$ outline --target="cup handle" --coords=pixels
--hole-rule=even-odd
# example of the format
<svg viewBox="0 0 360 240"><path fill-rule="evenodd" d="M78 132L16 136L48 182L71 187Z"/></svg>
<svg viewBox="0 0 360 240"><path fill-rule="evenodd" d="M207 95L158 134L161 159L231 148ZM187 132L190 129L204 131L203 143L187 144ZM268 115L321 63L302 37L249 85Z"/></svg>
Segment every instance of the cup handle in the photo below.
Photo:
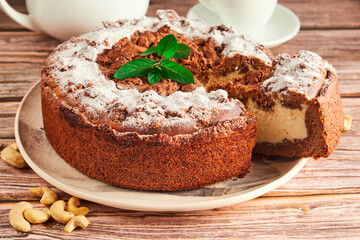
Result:
<svg viewBox="0 0 360 240"><path fill-rule="evenodd" d="M15 10L8 4L6 0L0 0L0 9L1 9L11 18L16 22L25 27L31 30L36 31L41 31L39 27L34 24L34 23L28 15L21 13Z"/></svg>
<svg viewBox="0 0 360 240"><path fill-rule="evenodd" d="M216 3L215 5L214 2L216 1L212 0L199 0L200 3L210 10L216 13L217 11Z"/></svg>

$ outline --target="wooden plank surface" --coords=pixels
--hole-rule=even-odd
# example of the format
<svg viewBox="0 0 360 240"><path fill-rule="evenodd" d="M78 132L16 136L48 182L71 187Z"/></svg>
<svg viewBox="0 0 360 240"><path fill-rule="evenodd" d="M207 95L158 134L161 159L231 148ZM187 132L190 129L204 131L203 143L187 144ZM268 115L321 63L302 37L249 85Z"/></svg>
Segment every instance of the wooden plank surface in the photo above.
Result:
<svg viewBox="0 0 360 240"><path fill-rule="evenodd" d="M340 144L328 159L310 160L298 174L286 184L256 199L229 207L205 211L197 211L185 213L157 213L121 210L85 201L81 202L90 208L89 219L91 223L87 229L79 229L68 235L63 232L63 226L52 220L44 224L33 225L31 233L20 233L9 226L8 213L13 204L19 201L30 201L37 207L41 207L38 198L28 193L28 188L41 185L50 186L29 168L15 169L0 160L0 238L31 239L360 239L360 97L360 1L356 0L337 1L333 0L280 0L279 2L296 13L300 17L302 30L293 40L271 50L276 54L284 52L293 53L302 49L312 50L320 54L336 67L338 73L343 104L345 113L353 117L352 130L343 133ZM14 142L14 119L19 102L27 91L39 78L40 70L48 54L60 43L56 40L43 34L27 31L0 12L0 141L3 145L0 149ZM183 15L198 1L194 0L174 1L152 0L148 14L153 17L157 8L173 8ZM18 10L25 12L24 0L9 1ZM59 195L61 199L67 200L70 196L59 190L53 188Z"/></svg>
<svg viewBox="0 0 360 240"><path fill-rule="evenodd" d="M340 194L338 195L330 195L303 197L286 197L260 198L230 207L208 211L198 211L186 213L155 213L126 211L90 203L84 204L92 210L89 214L90 226L85 230L77 230L70 234L64 234L63 230L64 226L53 221L49 222L45 225L32 225L32 234L26 234L15 231L9 225L7 221L0 220L0 235L6 238L14 237L34 239L46 238L67 239L113 239L236 239L279 239L279 234L289 239L357 239L359 232L358 228L360 222L356 215L347 215L356 209L360 209L356 202L360 201L360 194ZM9 211L13 203L0 203L0 213ZM33 201L34 206L40 206ZM329 220L329 216L334 217ZM324 233L327 233L327 238Z"/></svg>
<svg viewBox="0 0 360 240"><path fill-rule="evenodd" d="M360 28L360 1L356 0L344 0L340 1L328 0L279 0L279 3L292 10L300 19L302 29L325 28ZM185 16L191 7L199 2L196 0L151 0L149 9L147 15L150 16L155 16L156 9L175 9L180 15ZM14 31L25 30L23 27L13 21L7 16L4 14L0 14L0 30L9 30ZM12 6L19 11L26 13L26 9L24 4L24 0L8 0Z"/></svg>

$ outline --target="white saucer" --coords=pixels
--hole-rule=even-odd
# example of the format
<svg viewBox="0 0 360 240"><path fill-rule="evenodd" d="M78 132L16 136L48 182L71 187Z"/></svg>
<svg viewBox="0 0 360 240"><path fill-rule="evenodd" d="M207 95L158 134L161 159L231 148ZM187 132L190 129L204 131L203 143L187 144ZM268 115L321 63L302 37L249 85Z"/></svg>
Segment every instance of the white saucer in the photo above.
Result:
<svg viewBox="0 0 360 240"><path fill-rule="evenodd" d="M282 5L278 4L272 17L269 22L264 28L263 30L255 34L249 35L254 39L259 42L266 47L274 47L279 45L293 38L298 32L300 28L300 22L297 16L290 10ZM221 25L222 23L218 15L208 9L204 6L202 4L198 3L189 10L187 17L191 19L201 19L206 22L209 26Z"/></svg>
<svg viewBox="0 0 360 240"><path fill-rule="evenodd" d="M261 158L254 160L250 168L250 173L244 178L240 179L236 178L213 185L194 190L171 192L156 192L131 190L112 186L85 176L69 165L62 159L57 154L52 148L47 139L43 129L43 124L41 111L40 92L40 81L30 89L23 99L18 110L15 121L15 134L17 143L21 153L29 166L41 177L54 186L69 194L77 197L109 206L132 210L153 211L182 211L201 210L217 208L228 206L252 199L264 194L282 185L296 175L307 162L307 158L274 158L270 160L265 158Z"/></svg>

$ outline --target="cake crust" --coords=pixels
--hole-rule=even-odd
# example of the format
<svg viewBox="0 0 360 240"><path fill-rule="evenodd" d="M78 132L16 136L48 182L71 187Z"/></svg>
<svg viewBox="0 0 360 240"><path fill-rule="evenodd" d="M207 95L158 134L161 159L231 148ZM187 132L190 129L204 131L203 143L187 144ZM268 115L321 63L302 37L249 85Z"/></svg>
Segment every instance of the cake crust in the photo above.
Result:
<svg viewBox="0 0 360 240"><path fill-rule="evenodd" d="M84 174L109 184L133 189L167 191L172 191L190 189L212 184L234 177L246 175L251 163L251 153L254 146L257 129L256 122L252 115L220 122L195 134L171 136L166 134L140 135L135 132L120 134L108 125L97 126L89 122L84 118L74 113L72 108L62 105L47 86L42 83L42 108L44 119L44 128L48 139L56 152L69 164Z"/></svg>

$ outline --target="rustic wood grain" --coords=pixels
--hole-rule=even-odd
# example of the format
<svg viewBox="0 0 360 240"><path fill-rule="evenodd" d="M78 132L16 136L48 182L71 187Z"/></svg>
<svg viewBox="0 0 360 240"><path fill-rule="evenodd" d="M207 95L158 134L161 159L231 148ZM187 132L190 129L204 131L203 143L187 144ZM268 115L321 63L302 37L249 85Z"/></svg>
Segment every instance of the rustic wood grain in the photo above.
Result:
<svg viewBox="0 0 360 240"><path fill-rule="evenodd" d="M33 32L0 32L0 52L23 52L23 51L27 52L32 51L40 52L45 52L50 53L60 42L57 40L41 33Z"/></svg>
<svg viewBox="0 0 360 240"><path fill-rule="evenodd" d="M31 201L35 207L42 207L37 197L30 194L27 188L35 186L51 186L28 167L17 169L0 160L0 238L31 239L359 239L360 232L360 90L360 1L356 0L337 1L333 0L280 0L279 2L296 13L300 17L302 30L293 40L271 50L276 54L284 52L293 53L301 49L305 49L317 52L336 67L340 82L340 89L345 113L354 117L351 130L343 133L340 144L332 155L327 159L309 160L302 170L292 179L282 186L256 199L229 207L205 211L198 211L183 213L158 213L121 210L85 201L81 204L90 208L89 219L91 223L87 229L76 230L70 234L65 234L62 225L52 220L44 224L34 224L31 233L20 233L11 227L8 220L8 211L18 201ZM27 31L0 12L0 137L1 149L14 142L14 119L20 101L29 88L39 79L40 70L47 56L60 42L43 34ZM174 8L183 16L198 0L152 0L147 14L154 17L156 9ZM25 12L24 0L8 0L16 9ZM53 187L62 199L67 200L71 196Z"/></svg>
<svg viewBox="0 0 360 240"><path fill-rule="evenodd" d="M324 28L360 28L360 2L356 0L344 0L340 1L328 0L279 0L279 3L292 10L299 18L301 22L301 26L303 29ZM180 2L177 0L151 0L147 16L155 16L156 9L175 9L180 15L185 16L191 7L199 2L196 0L181 0ZM25 30L24 28L15 22L2 12L0 12L0 30L9 30L14 31ZM16 9L22 12L26 12L26 9L24 5L24 0L15 0L9 1Z"/></svg>
<svg viewBox="0 0 360 240"><path fill-rule="evenodd" d="M277 47L271 49L275 55L276 54L286 52L293 53L302 50L307 50L312 51L317 53L323 57L336 66L336 64L343 65L349 63L356 64L359 62L360 50L359 42L360 32L360 28L355 30L315 30L301 31L291 40Z"/></svg>
<svg viewBox="0 0 360 240"><path fill-rule="evenodd" d="M0 31L3 30L14 31L25 30L25 28L15 22L4 13L3 13L1 9L0 10ZM7 2L15 9L20 12L22 13L26 13L25 0L8 0Z"/></svg>
<svg viewBox="0 0 360 240"><path fill-rule="evenodd" d="M185 213L158 213L126 211L102 206L91 203L84 203L91 209L88 218L91 223L88 228L75 231L71 234L64 234L62 225L56 223L52 220L45 224L32 225L32 231L30 235L13 230L6 218L0 218L0 235L6 238L19 237L70 239L68 238L84 239L90 237L94 239L238 239L242 238L251 239L279 239L278 237L293 239L356 239L360 234L358 213L359 209L360 194L340 194L336 195L330 195L299 197L272 197L260 198L230 207L207 211L197 211ZM0 216L5 216L14 203L0 203ZM37 202L31 202L37 207L42 207Z"/></svg>
<svg viewBox="0 0 360 240"><path fill-rule="evenodd" d="M25 91L32 85L40 79L41 67L45 64L41 63L26 62L6 63L0 63L0 96L4 97L8 97L10 95L19 97L23 96L25 92L22 92L23 94L18 94L12 90L20 91ZM21 86L20 89L12 88L13 84ZM24 85L24 83L28 83L28 85Z"/></svg>
<svg viewBox="0 0 360 240"><path fill-rule="evenodd" d="M19 105L19 102L0 102L0 117L4 117L15 116L15 114Z"/></svg>
<svg viewBox="0 0 360 240"><path fill-rule="evenodd" d="M43 64L46 58L49 54L49 52L29 52L13 51L9 51L7 52L0 52L0 61L1 63L18 62L24 62L39 63Z"/></svg>

